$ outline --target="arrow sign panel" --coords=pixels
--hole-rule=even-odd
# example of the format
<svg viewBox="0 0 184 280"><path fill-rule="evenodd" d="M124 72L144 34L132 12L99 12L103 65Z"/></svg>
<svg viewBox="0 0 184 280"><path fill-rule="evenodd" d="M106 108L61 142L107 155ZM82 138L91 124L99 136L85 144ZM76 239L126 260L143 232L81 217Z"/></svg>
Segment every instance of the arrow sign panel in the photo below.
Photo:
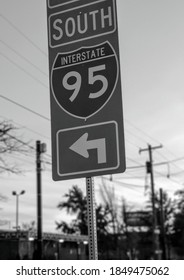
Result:
<svg viewBox="0 0 184 280"><path fill-rule="evenodd" d="M119 146L118 137L117 122L107 122L93 125L89 125L68 129L60 130L57 135L58 159L58 174L67 178L67 176L72 175L79 175L84 173L92 176L95 172L101 174L101 172L113 170L119 166Z"/></svg>

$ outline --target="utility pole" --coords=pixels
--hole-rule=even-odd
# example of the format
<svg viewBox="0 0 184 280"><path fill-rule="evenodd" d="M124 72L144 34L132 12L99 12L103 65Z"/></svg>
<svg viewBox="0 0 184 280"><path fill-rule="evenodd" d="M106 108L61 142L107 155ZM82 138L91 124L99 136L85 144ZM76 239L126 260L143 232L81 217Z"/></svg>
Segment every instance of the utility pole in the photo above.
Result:
<svg viewBox="0 0 184 280"><path fill-rule="evenodd" d="M123 204L123 216L125 227L126 245L127 243L128 245L126 249L126 254L128 255L129 259L132 259L131 252L129 244L129 235L128 231L127 218L127 211L125 201L124 199Z"/></svg>
<svg viewBox="0 0 184 280"><path fill-rule="evenodd" d="M42 197L41 178L41 170L42 172L41 165L41 154L45 152L46 152L46 144L39 141L36 141L36 167L37 185L37 258L41 260L42 258Z"/></svg>
<svg viewBox="0 0 184 280"><path fill-rule="evenodd" d="M165 217L164 213L163 200L163 190L164 189L160 188L160 221L161 233L161 237L162 253L162 259L165 260L167 259L166 241L165 224Z"/></svg>
<svg viewBox="0 0 184 280"><path fill-rule="evenodd" d="M154 182L153 165L152 151L164 147L161 145L153 147L152 146L148 144L148 148L142 149L139 150L139 153L146 151L148 151L149 155L149 162L147 162L147 172L150 173L151 187L151 192L152 208L153 226L153 238L154 250L155 258L158 259L159 259L159 250L158 237L157 220L157 215L155 205L155 197Z"/></svg>

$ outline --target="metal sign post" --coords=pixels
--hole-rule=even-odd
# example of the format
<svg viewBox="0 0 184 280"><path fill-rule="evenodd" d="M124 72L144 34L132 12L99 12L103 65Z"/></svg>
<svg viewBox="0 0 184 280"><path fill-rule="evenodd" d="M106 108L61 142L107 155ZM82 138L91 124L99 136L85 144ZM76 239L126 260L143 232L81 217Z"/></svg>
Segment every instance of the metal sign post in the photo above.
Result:
<svg viewBox="0 0 184 280"><path fill-rule="evenodd" d="M96 215L95 201L94 186L94 179L91 177L87 178L86 179L86 187L87 205L88 224L88 230L89 248L89 259L92 260L96 260L98 259L98 255L97 236Z"/></svg>

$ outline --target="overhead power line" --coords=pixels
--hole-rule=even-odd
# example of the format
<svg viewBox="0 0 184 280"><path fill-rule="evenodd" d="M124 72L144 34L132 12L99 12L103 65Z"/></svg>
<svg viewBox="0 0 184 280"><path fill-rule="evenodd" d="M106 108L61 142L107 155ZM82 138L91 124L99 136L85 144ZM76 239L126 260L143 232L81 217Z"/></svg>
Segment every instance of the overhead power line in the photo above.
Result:
<svg viewBox="0 0 184 280"><path fill-rule="evenodd" d="M16 102L13 100L4 96L5 95L0 94L0 98L2 98L9 102L11 102L11 103L16 105L27 111L31 112L31 113L36 115L48 121L49 121L51 120L47 117L38 113L35 111L17 102Z"/></svg>
<svg viewBox="0 0 184 280"><path fill-rule="evenodd" d="M26 146L31 149L34 150L35 150L35 147L34 147L23 141L12 135L8 133L7 134L10 138L14 139L18 142L25 146Z"/></svg>
<svg viewBox="0 0 184 280"><path fill-rule="evenodd" d="M10 168L4 167L5 166L0 166L0 169L13 173L15 173L16 175L17 172Z"/></svg>
<svg viewBox="0 0 184 280"><path fill-rule="evenodd" d="M15 120L12 120L2 115L0 115L0 119L1 117L2 119L12 123L16 125L16 126L18 125L20 129L25 129L33 133L46 139L51 140L51 138L39 132L28 127L27 126L14 121Z"/></svg>
<svg viewBox="0 0 184 280"><path fill-rule="evenodd" d="M4 96L5 95L0 94L0 98L2 98L9 102L10 102L15 105L20 107L25 110L42 118L48 121L49 121L51 120L47 117L38 113L35 111L17 102L16 102L13 100ZM163 165L165 164L172 163L182 160L184 160L184 157L179 157L181 158L175 158L177 159L170 160L163 162L152 164L155 166ZM136 162L134 163L138 163L138 165L132 166L128 166L127 169L136 169L145 168L145 165L139 165L139 163L138 162L133 160L134 159L130 159L130 160Z"/></svg>
<svg viewBox="0 0 184 280"><path fill-rule="evenodd" d="M138 131L145 135L151 140L158 143L159 144L161 143L156 139L152 137L145 132L141 129L136 126L126 119L125 120L126 122ZM146 142L145 139L144 141Z"/></svg>
<svg viewBox="0 0 184 280"><path fill-rule="evenodd" d="M32 146L29 144L21 140L15 136L11 135L12 134L7 133L8 136L13 139L25 146L26 146L30 149L34 151L36 151L36 148L33 146ZM51 165L51 162L47 160L43 160L45 159L41 160L46 164L47 164ZM50 159L51 157L52 156L46 153L44 154L49 157Z"/></svg>
<svg viewBox="0 0 184 280"><path fill-rule="evenodd" d="M39 51L45 56L47 57L47 53L46 53L37 45L27 36L26 37L25 33L20 30L15 24L11 22L8 18L1 14L1 16L0 14L1 18L5 21L14 29L22 36L35 48Z"/></svg>
<svg viewBox="0 0 184 280"><path fill-rule="evenodd" d="M27 75L36 81L44 87L48 89L48 86L46 85L41 81L26 70L22 67L12 60L7 56L1 52L0 51L0 55L3 57L12 64L22 71Z"/></svg>
<svg viewBox="0 0 184 280"><path fill-rule="evenodd" d="M125 169L134 169L145 168L145 165L137 165L135 166L130 166Z"/></svg>
<svg viewBox="0 0 184 280"><path fill-rule="evenodd" d="M42 70L36 65L34 64L28 59L13 48L7 44L7 43L0 39L0 41L4 46L12 51L18 56L22 59L24 60L33 67L37 70L42 74L46 76L47 78L48 76L49 75Z"/></svg>
<svg viewBox="0 0 184 280"><path fill-rule="evenodd" d="M139 193L144 189L144 186L143 185L131 184L116 180L112 179L112 180L103 176L101 176L102 180L104 179L113 183L117 184L121 186L129 189L130 191L130 189Z"/></svg>
<svg viewBox="0 0 184 280"><path fill-rule="evenodd" d="M139 139L141 142L145 143L145 139L144 139L141 137L137 135L136 135L128 130L129 129L126 129L126 133L128 133L133 136L137 138L135 139ZM140 148L138 146L134 144L138 149Z"/></svg>
<svg viewBox="0 0 184 280"><path fill-rule="evenodd" d="M142 167L142 165L139 165L141 164L137 161L128 157L126 159L131 161L132 162L137 163L135 164L139 164L136 166Z"/></svg>
<svg viewBox="0 0 184 280"><path fill-rule="evenodd" d="M12 135L11 136L8 132L7 135L13 139L14 139L18 142L25 146L26 146L31 149L35 151L37 149L33 146L32 146L25 142ZM43 153L50 158L52 156L46 153ZM52 163L44 160L45 163L50 164Z"/></svg>
<svg viewBox="0 0 184 280"><path fill-rule="evenodd" d="M161 142L151 136L147 133L141 129L136 126L137 125L132 124L129 120L125 119L125 123L127 123L135 129L140 133L144 135L150 139L151 140L158 143L159 145L160 143ZM184 169L183 169L177 165L171 160L170 160L164 155L159 151L156 151L159 155L167 161L167 163L171 163L172 164L177 168L182 171L183 170L184 172ZM168 148L164 146L164 150L165 149L171 154L176 157L177 156L172 153L174 152L171 152ZM144 140L136 135L131 132L131 134L135 136L137 138L141 140L142 139L142 141L146 142L146 140ZM128 133L130 133L129 130ZM127 129L126 130L127 132Z"/></svg>

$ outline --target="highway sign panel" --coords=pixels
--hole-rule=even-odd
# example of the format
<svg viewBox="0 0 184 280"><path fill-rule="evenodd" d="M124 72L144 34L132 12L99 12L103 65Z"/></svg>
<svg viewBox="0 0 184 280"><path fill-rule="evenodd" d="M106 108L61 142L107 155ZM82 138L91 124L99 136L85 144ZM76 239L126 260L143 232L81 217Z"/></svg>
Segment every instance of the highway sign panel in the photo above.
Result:
<svg viewBox="0 0 184 280"><path fill-rule="evenodd" d="M79 0L74 1L48 0L48 30L49 64L51 111L52 144L53 180L61 180L124 172L125 170L125 155L123 125L123 118L121 84L120 77L119 52L116 11L116 0Z"/></svg>
<svg viewBox="0 0 184 280"><path fill-rule="evenodd" d="M136 227L145 226L149 226L152 222L152 215L151 211L130 211L125 213L125 221L127 225L127 226Z"/></svg>

